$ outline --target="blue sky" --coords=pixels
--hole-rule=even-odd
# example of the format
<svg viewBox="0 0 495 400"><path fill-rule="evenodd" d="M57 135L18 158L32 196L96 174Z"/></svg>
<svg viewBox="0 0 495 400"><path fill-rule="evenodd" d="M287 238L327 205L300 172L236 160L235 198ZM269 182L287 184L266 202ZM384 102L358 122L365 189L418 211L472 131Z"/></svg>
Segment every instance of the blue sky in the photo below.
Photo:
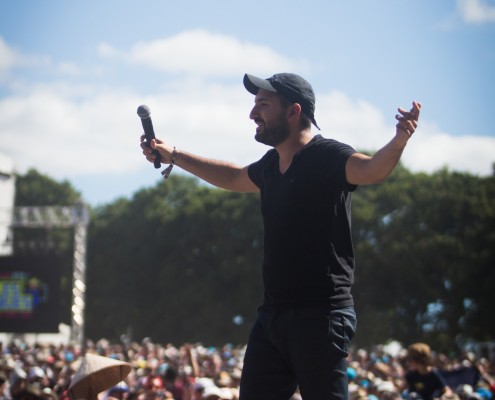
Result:
<svg viewBox="0 0 495 400"><path fill-rule="evenodd" d="M261 156L268 148L254 141L255 125L248 117L254 98L241 86L244 72L266 77L285 71L298 73L311 81L317 97L316 118L324 136L338 139L360 150L376 150L393 138L396 108L400 106L409 108L414 99L423 103L420 127L407 146L402 162L413 171L433 172L441 167L489 176L495 157L495 129L492 120L495 108L495 0L403 0L240 1L92 1L26 0L0 3L0 153L12 159L19 174L32 167L57 179L68 179L91 205L104 204L156 183L162 176L142 158L138 144L142 129L135 110L141 103L150 106L156 133L178 147L207 156L248 164Z"/></svg>

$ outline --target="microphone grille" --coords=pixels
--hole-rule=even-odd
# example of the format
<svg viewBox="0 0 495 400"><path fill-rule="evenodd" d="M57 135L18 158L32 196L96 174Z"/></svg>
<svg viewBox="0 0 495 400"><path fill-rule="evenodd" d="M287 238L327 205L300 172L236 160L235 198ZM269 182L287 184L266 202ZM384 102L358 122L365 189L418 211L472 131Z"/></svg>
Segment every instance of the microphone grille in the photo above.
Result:
<svg viewBox="0 0 495 400"><path fill-rule="evenodd" d="M137 112L138 116L142 119L146 119L150 117L151 111L150 113L150 108L146 105L140 105L137 110Z"/></svg>

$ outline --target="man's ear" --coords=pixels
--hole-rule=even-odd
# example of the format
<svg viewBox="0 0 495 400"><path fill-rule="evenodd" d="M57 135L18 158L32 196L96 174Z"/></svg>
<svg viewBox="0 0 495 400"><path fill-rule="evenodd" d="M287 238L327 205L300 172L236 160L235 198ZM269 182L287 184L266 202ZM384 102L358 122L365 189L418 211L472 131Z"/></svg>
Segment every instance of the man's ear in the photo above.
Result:
<svg viewBox="0 0 495 400"><path fill-rule="evenodd" d="M299 103L294 103L290 106L289 110L289 114L288 115L289 119L295 117L299 117L302 111L302 109Z"/></svg>

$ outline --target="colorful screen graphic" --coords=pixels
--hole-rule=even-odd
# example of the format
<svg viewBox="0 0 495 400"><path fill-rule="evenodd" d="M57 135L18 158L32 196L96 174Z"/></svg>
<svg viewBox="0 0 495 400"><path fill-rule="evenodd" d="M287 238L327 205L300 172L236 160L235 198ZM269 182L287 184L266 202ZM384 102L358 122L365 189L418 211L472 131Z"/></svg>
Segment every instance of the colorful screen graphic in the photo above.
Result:
<svg viewBox="0 0 495 400"><path fill-rule="evenodd" d="M0 257L0 332L21 333L47 333L58 332L60 309L60 260L55 256L24 256L22 257Z"/></svg>

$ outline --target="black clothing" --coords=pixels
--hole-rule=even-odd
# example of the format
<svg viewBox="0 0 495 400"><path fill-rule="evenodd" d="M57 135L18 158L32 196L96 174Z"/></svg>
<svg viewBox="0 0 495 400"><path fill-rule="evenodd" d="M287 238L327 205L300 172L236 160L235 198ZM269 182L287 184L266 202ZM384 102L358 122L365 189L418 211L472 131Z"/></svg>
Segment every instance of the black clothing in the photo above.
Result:
<svg viewBox="0 0 495 400"><path fill-rule="evenodd" d="M274 149L270 150L259 160L248 167L249 178L261 189L261 210L264 222L264 259L263 263L264 305L275 309L287 307L321 307L334 309L353 306L353 299L350 291L354 280L354 255L351 233L351 193L357 187L347 183L345 172L346 161L355 151L352 147L334 140L324 138L318 134L302 150L295 155L289 168L284 174L280 173L278 152Z"/></svg>
<svg viewBox="0 0 495 400"><path fill-rule="evenodd" d="M445 382L438 372L435 370L430 371L425 374L421 374L414 370L407 372L405 378L408 385L408 389L409 393L415 392L419 394L423 400L430 400L434 397L440 397L440 395L443 391L446 386Z"/></svg>
<svg viewBox="0 0 495 400"><path fill-rule="evenodd" d="M354 335L356 327L356 315L352 307L335 310L323 310L319 308L293 309L289 308L274 311L261 307L250 335L244 359L240 390L240 400L288 400L298 386L304 400L348 400L347 358L351 340Z"/></svg>

